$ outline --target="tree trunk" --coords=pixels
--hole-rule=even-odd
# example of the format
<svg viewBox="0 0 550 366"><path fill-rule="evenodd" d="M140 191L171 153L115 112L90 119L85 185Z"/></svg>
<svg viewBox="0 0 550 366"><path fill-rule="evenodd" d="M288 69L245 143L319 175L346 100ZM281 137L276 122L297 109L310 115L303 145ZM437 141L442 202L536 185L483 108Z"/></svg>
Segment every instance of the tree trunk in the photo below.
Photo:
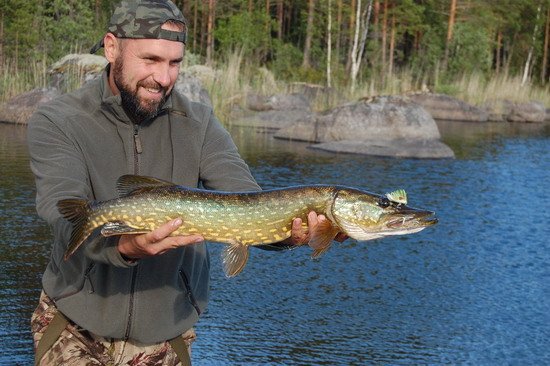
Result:
<svg viewBox="0 0 550 366"><path fill-rule="evenodd" d="M4 41L4 15L2 12L0 19L0 69L3 69L4 67L3 45Z"/></svg>
<svg viewBox="0 0 550 366"><path fill-rule="evenodd" d="M369 0L366 11L365 10L361 16L361 0L358 0L356 15L356 31L354 35L354 39L351 72L351 88L352 92L355 91L357 75L359 71L366 43L372 9L373 0ZM361 33L361 39L359 44L359 33Z"/></svg>
<svg viewBox="0 0 550 366"><path fill-rule="evenodd" d="M214 40L213 32L214 28L215 18L215 14L216 0L208 0L208 12L207 29L206 62L207 65L211 66L213 62Z"/></svg>
<svg viewBox="0 0 550 366"><path fill-rule="evenodd" d="M99 19L101 11L101 0L95 0L95 24L98 25L99 23Z"/></svg>
<svg viewBox="0 0 550 366"><path fill-rule="evenodd" d="M386 53L387 41L387 34L388 12L388 0L384 0L383 10L382 27L381 51L382 64L381 69L382 80L382 84L384 83L386 71L386 57L387 51Z"/></svg>
<svg viewBox="0 0 550 366"><path fill-rule="evenodd" d="M282 41L283 35L283 31L284 11L284 0L277 0L277 38Z"/></svg>
<svg viewBox="0 0 550 366"><path fill-rule="evenodd" d="M448 59L450 50L450 45L452 38L455 21L456 16L456 12L457 0L451 0L450 8L449 13L449 18L447 32L444 57L443 65L443 69L446 69L448 63Z"/></svg>
<svg viewBox="0 0 550 366"><path fill-rule="evenodd" d="M327 87L330 88L331 86L331 67L332 45L331 41L332 35L332 27L331 0L328 0L328 8L327 37L327 72L326 70L327 76Z"/></svg>
<svg viewBox="0 0 550 366"><path fill-rule="evenodd" d="M270 0L266 0L266 20L267 18L266 26L266 30L265 28L266 33L271 34L271 29L270 22L271 16L270 9L271 5Z"/></svg>
<svg viewBox="0 0 550 366"><path fill-rule="evenodd" d="M306 36L304 48L303 60L302 67L305 68L309 68L311 65L310 56L311 50L311 46L313 35L313 24L314 16L315 0L308 0L308 12L307 23Z"/></svg>
<svg viewBox="0 0 550 366"><path fill-rule="evenodd" d="M502 51L502 31L498 29L497 34L496 48L495 65L495 71L497 75L500 73L500 69L502 61L501 59Z"/></svg>
<svg viewBox="0 0 550 366"><path fill-rule="evenodd" d="M187 21L189 21L189 19L191 12L191 1L183 1L182 8L182 12Z"/></svg>
<svg viewBox="0 0 550 366"><path fill-rule="evenodd" d="M389 50L389 58L388 75L391 82L392 76L393 78L394 58L395 43L396 33L396 27L395 14L392 14L391 29L390 43Z"/></svg>
<svg viewBox="0 0 550 366"><path fill-rule="evenodd" d="M193 38L192 53L196 53L197 39L197 35L198 15L198 0L195 0L194 5L193 27L193 32L192 34Z"/></svg>
<svg viewBox="0 0 550 366"><path fill-rule="evenodd" d="M510 68L511 68L511 62L513 58L514 54L514 49L516 48L513 46L517 43L518 33L516 32L512 38L512 40L510 41L505 42L505 43L503 47L503 55L504 77L508 77ZM506 54L506 50L509 50Z"/></svg>
<svg viewBox="0 0 550 366"><path fill-rule="evenodd" d="M540 80L541 84L545 84L546 82L546 77L548 69L548 52L550 33L550 8L548 8L547 11L547 15L545 29L545 34L542 63L541 66L541 73ZM0 36L1 38L1 34L0 32Z"/></svg>
<svg viewBox="0 0 550 366"><path fill-rule="evenodd" d="M380 21L380 0L376 0L374 1L373 10L373 32L376 44L376 48L378 48L374 57L373 58L374 63L375 61L375 66L377 66L380 62L380 51L379 47L380 33L379 25Z"/></svg>
<svg viewBox="0 0 550 366"><path fill-rule="evenodd" d="M201 11L200 34L199 54L203 55L205 54L207 34L208 30L207 28L208 24L208 11L207 7L208 1L206 0L202 0L201 3Z"/></svg>
<svg viewBox="0 0 550 366"><path fill-rule="evenodd" d="M337 28L336 43L335 48L336 52L336 56L337 62L340 62L340 54L341 42L342 34L341 36L342 22L342 13L343 5L342 0L338 0L337 21Z"/></svg>
<svg viewBox="0 0 550 366"><path fill-rule="evenodd" d="M533 32L532 39L527 58L524 68L521 84L521 85L525 85L525 84L528 80L530 78L530 74L532 66L532 60L534 51L534 47L536 42L536 35L538 31L538 26L540 15L541 9L541 5L539 5L537 9L537 15Z"/></svg>
<svg viewBox="0 0 550 366"><path fill-rule="evenodd" d="M350 11L349 24L348 28L349 32L349 38L347 55L346 66L346 72L351 72L352 54L352 49L354 36L355 32L356 14L357 0L351 0Z"/></svg>

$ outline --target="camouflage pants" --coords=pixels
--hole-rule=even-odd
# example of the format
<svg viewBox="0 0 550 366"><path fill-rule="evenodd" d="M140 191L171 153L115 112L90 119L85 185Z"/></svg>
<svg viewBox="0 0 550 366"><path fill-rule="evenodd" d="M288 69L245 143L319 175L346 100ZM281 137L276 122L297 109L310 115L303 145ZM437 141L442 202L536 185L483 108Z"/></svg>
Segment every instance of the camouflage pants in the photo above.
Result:
<svg viewBox="0 0 550 366"><path fill-rule="evenodd" d="M177 356L168 342L149 345L142 344L129 340L108 339L93 334L79 327L70 321L61 334L59 338L41 360L40 365L94 366L99 365L105 366L118 365L149 366L181 365ZM33 335L35 352L38 343L57 311L54 302L42 291L39 303L31 318L31 326ZM191 344L196 337L194 330L191 329L182 335L190 353Z"/></svg>

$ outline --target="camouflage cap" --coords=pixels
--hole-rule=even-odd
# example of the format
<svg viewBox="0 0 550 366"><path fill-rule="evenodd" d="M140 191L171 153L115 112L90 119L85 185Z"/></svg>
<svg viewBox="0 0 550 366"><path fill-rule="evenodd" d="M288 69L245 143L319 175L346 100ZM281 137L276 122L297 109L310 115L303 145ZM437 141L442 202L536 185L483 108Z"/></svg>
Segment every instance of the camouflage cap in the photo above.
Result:
<svg viewBox="0 0 550 366"><path fill-rule="evenodd" d="M171 0L135 0L133 1L122 1L115 9L108 25L108 31L117 37L122 38L145 39L164 39L186 43L186 20L181 12ZM160 28L168 21L174 21L182 23L184 26L184 31L172 31ZM103 39L91 48L90 53L94 53L104 46Z"/></svg>

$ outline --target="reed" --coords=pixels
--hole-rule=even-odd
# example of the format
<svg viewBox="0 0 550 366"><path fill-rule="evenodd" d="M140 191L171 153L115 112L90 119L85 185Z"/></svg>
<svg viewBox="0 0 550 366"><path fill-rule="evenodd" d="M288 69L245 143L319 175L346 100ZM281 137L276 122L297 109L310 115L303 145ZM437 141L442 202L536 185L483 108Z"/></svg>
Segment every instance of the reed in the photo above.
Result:
<svg viewBox="0 0 550 366"><path fill-rule="evenodd" d="M0 102L5 102L15 96L35 88L42 88L47 86L47 69L45 60L40 60L36 62L31 62L23 67L19 67L13 62L7 58L0 66L2 71L0 74Z"/></svg>
<svg viewBox="0 0 550 366"><path fill-rule="evenodd" d="M283 90L281 82L276 81L272 73L265 68L256 66L249 62L243 59L243 50L236 50L228 55L225 61L217 66L214 76L206 86L209 91L212 101L214 109L222 121L229 121L229 116L235 108L245 108L247 95L252 92L262 95L268 95L281 92Z"/></svg>
<svg viewBox="0 0 550 366"><path fill-rule="evenodd" d="M549 86L543 87L529 84L529 83L522 84L520 76L508 76L504 74L492 76L488 80L479 74L473 74L469 75L464 75L456 81L455 85L458 91L455 96L472 104L478 105L489 104L497 100L507 100L515 102L527 102L535 100L541 102L547 106L550 106L550 90Z"/></svg>
<svg viewBox="0 0 550 366"><path fill-rule="evenodd" d="M352 93L344 78L334 80L334 87L325 94L321 93L312 101L312 108L316 111L325 110L346 102L382 95L400 95L413 92L428 91L448 94L475 105L489 104L496 100L507 100L515 102L539 101L550 107L550 85L544 87L528 84L522 84L519 76L497 75L487 78L480 74L463 75L441 84L436 70L433 75L418 75L413 70L404 68L389 75L374 72L369 76L359 80L356 89ZM243 50L235 50L227 55L216 67L212 77L207 80L202 80L211 97L214 109L222 121L229 123L233 111L237 108L245 109L247 94L252 93L266 96L293 90L293 83L278 80L267 68L258 66L255 62L245 59ZM0 104L17 95L36 88L44 88L49 86L50 80L46 59L42 58L19 67L9 60L4 61L0 78ZM81 85L85 70L75 65L65 68L61 92L71 91ZM430 88L426 84L426 80L436 80Z"/></svg>

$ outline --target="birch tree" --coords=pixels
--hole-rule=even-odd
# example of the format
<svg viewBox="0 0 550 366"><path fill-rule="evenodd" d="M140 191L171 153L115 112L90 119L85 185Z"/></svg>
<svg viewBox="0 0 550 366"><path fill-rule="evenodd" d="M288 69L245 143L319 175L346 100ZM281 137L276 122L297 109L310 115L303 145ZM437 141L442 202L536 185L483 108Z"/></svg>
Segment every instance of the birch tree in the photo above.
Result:
<svg viewBox="0 0 550 366"><path fill-rule="evenodd" d="M550 33L550 6L547 10L545 30L545 34L543 50L543 54L541 67L541 71L540 82L545 84L546 80L546 76L548 65L548 53Z"/></svg>
<svg viewBox="0 0 550 366"><path fill-rule="evenodd" d="M351 72L350 76L351 82L351 92L355 91L357 75L359 71L365 47L368 32L373 0L369 0L366 11L364 11L361 17L361 0L357 0L355 31L351 58ZM359 42L359 35L361 32L361 38Z"/></svg>
<svg viewBox="0 0 550 366"><path fill-rule="evenodd" d="M532 36L531 44L529 48L528 55L524 67L521 85L525 85L529 78L530 72L532 65L532 61L536 40L536 36L538 31L540 14L541 10L541 6L539 3L537 10L537 14L534 29Z"/></svg>

